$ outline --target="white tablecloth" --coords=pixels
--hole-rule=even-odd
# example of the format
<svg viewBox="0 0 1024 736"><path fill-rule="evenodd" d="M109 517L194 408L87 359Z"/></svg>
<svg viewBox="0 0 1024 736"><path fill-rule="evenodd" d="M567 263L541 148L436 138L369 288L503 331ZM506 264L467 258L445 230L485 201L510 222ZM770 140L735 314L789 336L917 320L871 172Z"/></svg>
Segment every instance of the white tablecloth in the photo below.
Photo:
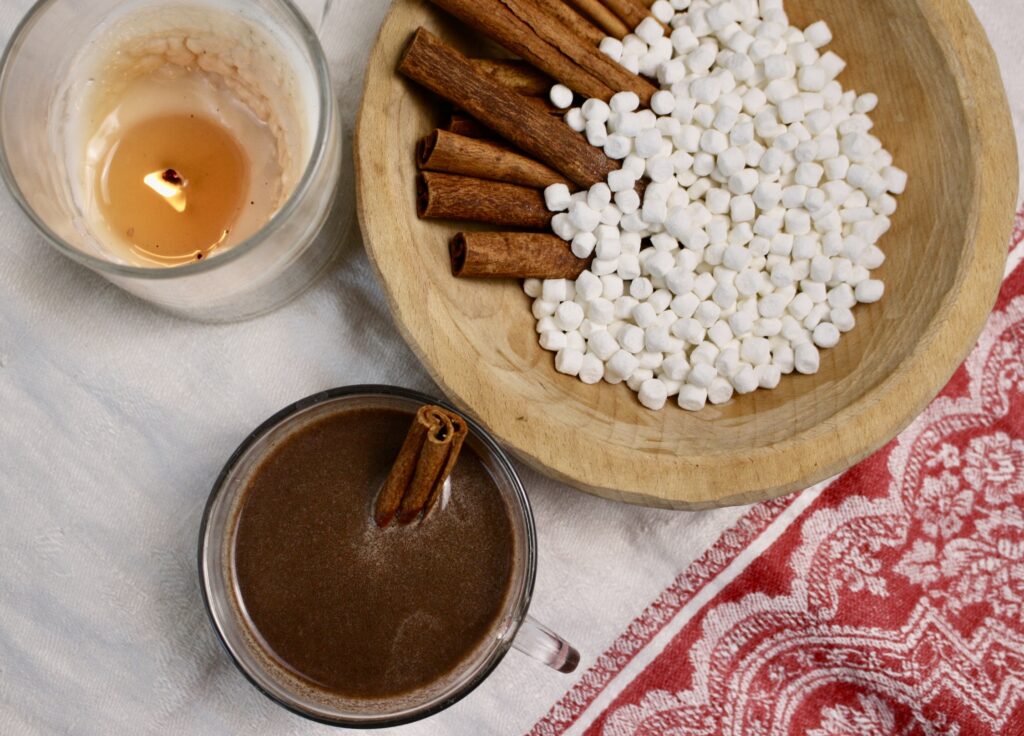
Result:
<svg viewBox="0 0 1024 736"><path fill-rule="evenodd" d="M281 710L251 688L222 652L206 620L197 583L195 552L199 520L210 486L226 457L255 425L284 405L325 388L356 383L391 383L438 393L395 330L354 229L343 263L306 296L275 314L240 325L206 326L177 320L151 309L53 252L4 192L0 194L0 734L306 734L334 732ZM541 554L533 612L580 647L585 668L633 617L741 515L741 508L689 514L635 508L584 496L521 467L536 512ZM561 695L572 681L512 652L482 688L440 716L402 730L403 734L505 734L526 731ZM379 0L339 0L323 34L348 132L357 112L366 56L388 6ZM1019 0L977 0L976 7L999 53L1019 126L1024 117L1024 40L1015 24ZM1 0L0 39L4 43L31 0Z"/></svg>

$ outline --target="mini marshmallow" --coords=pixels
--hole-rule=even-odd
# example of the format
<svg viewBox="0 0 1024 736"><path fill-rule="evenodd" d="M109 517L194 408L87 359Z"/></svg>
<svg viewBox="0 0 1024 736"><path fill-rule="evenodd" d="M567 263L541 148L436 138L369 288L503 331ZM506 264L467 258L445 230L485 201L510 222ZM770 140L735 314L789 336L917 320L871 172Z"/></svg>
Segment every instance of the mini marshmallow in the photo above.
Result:
<svg viewBox="0 0 1024 736"><path fill-rule="evenodd" d="M574 100L574 94L569 88L561 84L556 84L551 89L549 93L549 98L551 102L556 108L565 109L571 107Z"/></svg>
<svg viewBox="0 0 1024 736"><path fill-rule="evenodd" d="M617 113L632 112L638 109L640 105L640 101L639 97L636 93L629 91L615 93L610 99L609 104L610 110Z"/></svg>
<svg viewBox="0 0 1024 736"><path fill-rule="evenodd" d="M838 344L840 337L840 331L835 325L828 322L821 322L813 331L813 340L814 344L823 349L831 348Z"/></svg>
<svg viewBox="0 0 1024 736"><path fill-rule="evenodd" d="M740 368L731 376L730 381L736 392L741 395L751 393L759 387L759 377L754 366L741 364ZM765 365L768 365L766 360Z"/></svg>
<svg viewBox="0 0 1024 736"><path fill-rule="evenodd" d="M699 307L703 300L696 294L691 292L677 296L673 299L670 305L671 310L681 319L689 318L694 316L698 307Z"/></svg>
<svg viewBox="0 0 1024 736"><path fill-rule="evenodd" d="M588 301L586 308L586 317L592 324L606 326L611 324L614 319L614 306L612 302L601 297ZM558 315L556 311L556 324L558 320Z"/></svg>
<svg viewBox="0 0 1024 736"><path fill-rule="evenodd" d="M590 98L581 106L581 112L588 123L593 122L604 123L609 120L611 110L608 104L601 100L596 98Z"/></svg>
<svg viewBox="0 0 1024 736"><path fill-rule="evenodd" d="M855 325L855 318L852 311L848 308L835 308L830 310L829 318L832 323L839 331L844 333L852 330Z"/></svg>
<svg viewBox="0 0 1024 736"><path fill-rule="evenodd" d="M630 377L633 372L639 368L639 359L632 354L623 350L619 350L605 363L605 380L611 383L620 383Z"/></svg>
<svg viewBox="0 0 1024 736"><path fill-rule="evenodd" d="M540 334L539 342L542 348L548 351L554 352L558 352L567 347L567 341L566 334L559 330L546 330Z"/></svg>
<svg viewBox="0 0 1024 736"><path fill-rule="evenodd" d="M811 162L800 163L796 170L794 178L796 183L808 187L818 187L824 174L824 168L819 164Z"/></svg>
<svg viewBox="0 0 1024 736"><path fill-rule="evenodd" d="M874 303L880 300L884 293L884 283L878 280L873 279L869 279L857 284L855 292L855 298L857 302L869 304ZM851 307L851 304L843 303L841 304L833 304L834 307Z"/></svg>
<svg viewBox="0 0 1024 736"><path fill-rule="evenodd" d="M794 366L797 371L803 374L816 374L820 367L820 353L813 343L809 342L805 342L796 346L794 352Z"/></svg>
<svg viewBox="0 0 1024 736"><path fill-rule="evenodd" d="M708 387L708 400L713 404L718 405L726 403L733 397L734 389L731 383L725 378L718 376L711 383Z"/></svg>
<svg viewBox="0 0 1024 736"><path fill-rule="evenodd" d="M542 282L541 299L547 302L561 303L569 299L568 281L564 279L548 279Z"/></svg>
<svg viewBox="0 0 1024 736"><path fill-rule="evenodd" d="M825 72L829 79L833 80L842 73L846 66L846 62L831 50L821 56L817 63Z"/></svg>
<svg viewBox="0 0 1024 736"><path fill-rule="evenodd" d="M605 370L605 364L601 359L592 353L588 352L582 358L581 364L578 373L579 379L586 384L594 384L598 383L603 379Z"/></svg>
<svg viewBox="0 0 1024 736"><path fill-rule="evenodd" d="M669 290L663 288L657 290L647 299L647 303L651 305L659 316L668 311L670 304L674 297ZM676 321L674 315L669 314L672 322Z"/></svg>
<svg viewBox="0 0 1024 736"><path fill-rule="evenodd" d="M717 155L722 153L729 148L729 144L728 137L720 131L711 129L705 131L701 136L700 143L701 150L706 153L713 155Z"/></svg>
<svg viewBox="0 0 1024 736"><path fill-rule="evenodd" d="M906 172L896 167L890 166L883 169L881 173L888 191L895 195L904 194L907 184L908 176Z"/></svg>
<svg viewBox="0 0 1024 736"><path fill-rule="evenodd" d="M719 305L712 301L703 301L698 306L693 316L703 327L708 328L712 327L718 320L721 314L722 309Z"/></svg>
<svg viewBox="0 0 1024 736"><path fill-rule="evenodd" d="M567 331L571 331L579 328L584 318L584 312L582 307L575 302L569 301L559 304L554 313L554 320L556 325L560 330Z"/></svg>
<svg viewBox="0 0 1024 736"><path fill-rule="evenodd" d="M855 296L853 290L849 284L842 283L828 291L828 305L833 308L841 307L852 308L858 301ZM869 296L873 295L877 289L877 286L868 286L864 288L864 295ZM876 280L875 284L882 287L882 282ZM860 286L870 282L863 282ZM877 298L881 298L880 292Z"/></svg>
<svg viewBox="0 0 1024 736"><path fill-rule="evenodd" d="M671 336L669 328L667 327L655 324L645 330L645 347L647 352L655 353L670 354L678 353L683 349L683 345L681 341Z"/></svg>
<svg viewBox="0 0 1024 736"><path fill-rule="evenodd" d="M833 39L833 35L826 21L820 20L807 27L804 31L804 39L815 48L818 49L828 45Z"/></svg>
<svg viewBox="0 0 1024 736"><path fill-rule="evenodd" d="M731 198L729 209L733 222L749 222L754 221L756 213L756 207L751 196L747 195L743 195Z"/></svg>
<svg viewBox="0 0 1024 736"><path fill-rule="evenodd" d="M544 317L553 317L559 305L555 303L547 302L539 298L538 298L533 301L532 308L532 312L535 319L541 319Z"/></svg>
<svg viewBox="0 0 1024 736"><path fill-rule="evenodd" d="M564 348L558 351L555 360L555 368L560 373L573 376L578 376L583 366L584 358L583 352L570 348Z"/></svg>
<svg viewBox="0 0 1024 736"><path fill-rule="evenodd" d="M622 349L630 353L638 354L644 350L645 340L644 330L634 325L626 324L619 332L617 338L618 342Z"/></svg>
<svg viewBox="0 0 1024 736"><path fill-rule="evenodd" d="M616 339L606 330L599 330L591 334L587 341L589 352L598 357L601 361L606 361L619 350L619 345Z"/></svg>
<svg viewBox="0 0 1024 736"><path fill-rule="evenodd" d="M577 231L592 232L600 225L600 212L591 208L585 201L574 201L569 207L568 216L569 222Z"/></svg>
<svg viewBox="0 0 1024 736"><path fill-rule="evenodd" d="M677 399L677 403L680 408L685 410L694 412L702 410L706 405L708 396L706 387L700 387L688 382L681 387Z"/></svg>
<svg viewBox="0 0 1024 736"><path fill-rule="evenodd" d="M569 209L571 202L571 194L567 185L563 183L559 183L548 186L544 191L545 203L548 209L553 212L563 212Z"/></svg>
<svg viewBox="0 0 1024 736"><path fill-rule="evenodd" d="M615 311L615 318L618 320L626 320L631 319L632 311L639 302L633 297L627 295L619 298L613 302Z"/></svg>
<svg viewBox="0 0 1024 736"><path fill-rule="evenodd" d="M752 332L755 337L772 337L780 334L782 330L782 324L781 319L773 318L762 318L755 320L753 327Z"/></svg>
<svg viewBox="0 0 1024 736"><path fill-rule="evenodd" d="M730 342L735 337L727 322L719 321L708 328L708 338L717 346L721 348Z"/></svg>
<svg viewBox="0 0 1024 736"><path fill-rule="evenodd" d="M809 330L813 330L824 319L830 314L830 306L826 303L817 303L811 310L801 323L804 329ZM797 337L794 335L789 338L794 344L797 340Z"/></svg>
<svg viewBox="0 0 1024 736"><path fill-rule="evenodd" d="M687 376L687 384L698 388L707 389L718 375L716 370L711 364L701 362L693 365Z"/></svg>
<svg viewBox="0 0 1024 736"><path fill-rule="evenodd" d="M754 366L760 365L769 362L770 358L770 350L769 341L762 337L749 337L742 340L740 355L744 361Z"/></svg>
<svg viewBox="0 0 1024 736"><path fill-rule="evenodd" d="M649 409L657 411L661 409L665 406L668 396L668 388L664 382L657 378L653 378L643 383L638 394L638 398L641 404Z"/></svg>
<svg viewBox="0 0 1024 736"><path fill-rule="evenodd" d="M602 288L600 296L613 302L623 296L624 292L624 281L616 275L612 274L600 277L601 284Z"/></svg>
<svg viewBox="0 0 1024 736"><path fill-rule="evenodd" d="M614 61L619 62L623 56L624 48L622 41L613 37L608 36L602 39L599 45L599 50Z"/></svg>
<svg viewBox="0 0 1024 736"><path fill-rule="evenodd" d="M767 364L756 367L755 372L758 382L758 387L765 389L774 389L780 384L782 373L780 366L776 364Z"/></svg>

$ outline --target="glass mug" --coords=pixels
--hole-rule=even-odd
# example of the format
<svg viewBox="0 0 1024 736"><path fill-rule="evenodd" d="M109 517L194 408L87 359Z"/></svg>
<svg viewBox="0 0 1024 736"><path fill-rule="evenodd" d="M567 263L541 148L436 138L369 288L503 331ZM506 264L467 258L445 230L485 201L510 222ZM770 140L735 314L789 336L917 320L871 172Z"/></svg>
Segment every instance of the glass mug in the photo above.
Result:
<svg viewBox="0 0 1024 736"><path fill-rule="evenodd" d="M310 21L320 26L332 0L299 0L311 20L290 0L65 0L38 0L14 32L0 63L0 172L18 204L45 237L61 253L134 295L178 316L210 322L226 322L250 318L275 309L301 294L332 264L351 222L350 207L339 205L342 152L341 123L323 51ZM69 109L80 89L77 83L68 89L73 64L99 28L123 16L146 12L149 19L161 12L173 23L174 12L185 8L209 8L230 13L241 22L255 27L279 46L275 55L289 58L299 87L304 146L310 153L292 192L269 221L247 239L207 259L173 267L138 267L111 253L91 231L72 192L72 175L56 144L66 120L60 111Z"/></svg>
<svg viewBox="0 0 1024 736"><path fill-rule="evenodd" d="M506 454L488 433L467 417L470 432L466 441L478 456L507 504L514 528L513 575L505 608L488 638L449 676L392 704L386 711L380 703L340 707L328 706L302 692L262 662L267 654L253 643L253 635L243 620L233 567L233 520L249 475L282 439L310 422L337 412L368 408L398 410L413 414L424 404L450 405L410 390L384 386L355 386L327 391L302 400L278 413L253 432L234 453L215 483L204 514L199 539L199 571L204 604L219 639L242 674L262 693L294 713L329 725L370 728L394 726L426 718L454 704L485 680L512 647L559 671L572 672L579 663L579 654L566 641L528 615L537 566L537 539L532 511L526 493Z"/></svg>

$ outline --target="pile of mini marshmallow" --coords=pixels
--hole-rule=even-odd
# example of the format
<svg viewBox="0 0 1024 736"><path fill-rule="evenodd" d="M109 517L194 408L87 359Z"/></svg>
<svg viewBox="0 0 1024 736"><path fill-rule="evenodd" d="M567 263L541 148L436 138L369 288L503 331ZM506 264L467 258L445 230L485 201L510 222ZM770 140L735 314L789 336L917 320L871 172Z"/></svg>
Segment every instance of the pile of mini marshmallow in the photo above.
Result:
<svg viewBox="0 0 1024 736"><path fill-rule="evenodd" d="M556 235L571 243L575 256L594 260L577 280L526 280L542 348L556 353L555 368L586 383L627 383L645 407L659 411L672 396L681 408L694 411L761 388L776 388L783 374L818 372L821 349L832 348L855 324L853 306L881 300L885 285L869 276L886 258L876 244L886 231L908 179L871 131L876 95L845 92L836 79L846 65L834 52L818 52L833 39L828 26L820 21L802 31L790 25L781 0L656 0L648 17L625 39L605 38L600 50L629 70L658 80L660 87L645 110L634 92L618 93L607 103L593 98L565 113L565 122L623 166L590 190L573 194L561 183L544 191ZM557 107L569 109L575 100L570 89L556 84L549 96Z"/></svg>

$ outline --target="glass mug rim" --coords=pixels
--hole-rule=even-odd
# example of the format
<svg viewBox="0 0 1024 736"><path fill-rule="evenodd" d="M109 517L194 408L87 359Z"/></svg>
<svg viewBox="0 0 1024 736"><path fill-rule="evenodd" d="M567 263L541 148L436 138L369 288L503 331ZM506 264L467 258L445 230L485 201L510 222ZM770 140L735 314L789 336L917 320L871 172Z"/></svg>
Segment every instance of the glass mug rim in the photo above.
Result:
<svg viewBox="0 0 1024 736"><path fill-rule="evenodd" d="M146 280L170 280L210 272L230 263L270 241L290 218L309 192L317 174L327 157L327 148L336 111L327 60L318 36L305 15L291 0L267 0L282 7L299 32L300 38L311 57L315 73L319 110L316 133L309 159L301 177L288 199L258 231L231 248L211 258L173 267L149 267L118 263L88 254L70 244L52 230L29 203L8 161L3 116L0 116L0 175L18 206L50 244L63 255L97 272ZM36 0L17 25L0 58L0 108L7 97L11 65L32 26L51 6L68 0Z"/></svg>
<svg viewBox="0 0 1024 736"><path fill-rule="evenodd" d="M450 707L468 695L488 678L508 653L527 616L534 590L537 567L537 536L534 514L524 487L509 457L489 432L471 418L460 412L469 426L471 434L478 440L506 477L511 490L503 496L514 498L523 518L525 545L523 580L518 598L509 605L504 615L510 618L512 624L475 675L434 704L415 709L407 715L388 717L379 721L365 721L347 720L347 716L328 718L308 712L295 703L287 702L263 686L239 658L229 642L211 602L211 576L207 560L212 541L208 536L212 511L242 457L271 431L285 425L308 410L339 399L374 398L398 398L421 404L437 404L454 411L460 411L450 403L411 389L387 385L361 384L325 390L299 400L277 412L248 435L229 458L215 481L203 512L198 541L198 571L203 604L218 640L237 670L263 695L287 710L309 720L334 727L372 729L400 726L428 718Z"/></svg>

